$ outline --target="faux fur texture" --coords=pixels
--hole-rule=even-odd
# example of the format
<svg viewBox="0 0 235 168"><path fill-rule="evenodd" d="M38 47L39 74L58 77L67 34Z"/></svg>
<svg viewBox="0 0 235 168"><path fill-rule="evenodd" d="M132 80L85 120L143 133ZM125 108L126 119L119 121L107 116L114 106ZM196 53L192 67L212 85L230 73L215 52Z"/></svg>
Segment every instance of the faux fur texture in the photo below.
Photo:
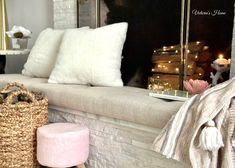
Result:
<svg viewBox="0 0 235 168"><path fill-rule="evenodd" d="M87 84L99 86L123 86L120 69L121 65L121 56L123 47L126 37L127 27L128 27L127 23L123 22L124 23L118 23L94 29L78 30L80 29L74 30L66 31L63 38L61 45L56 63L51 75L48 81L50 83L59 83L82 84Z"/></svg>

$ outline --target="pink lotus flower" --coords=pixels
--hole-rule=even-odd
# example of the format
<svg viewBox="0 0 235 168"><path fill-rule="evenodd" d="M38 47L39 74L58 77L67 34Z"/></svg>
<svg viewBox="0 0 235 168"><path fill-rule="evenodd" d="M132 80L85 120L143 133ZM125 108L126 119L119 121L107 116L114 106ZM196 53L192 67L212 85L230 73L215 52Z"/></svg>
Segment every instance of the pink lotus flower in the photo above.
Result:
<svg viewBox="0 0 235 168"><path fill-rule="evenodd" d="M183 83L186 90L191 93L195 94L199 94L205 91L206 89L210 87L210 86L207 81L201 80L194 80L190 79L189 81L184 81Z"/></svg>

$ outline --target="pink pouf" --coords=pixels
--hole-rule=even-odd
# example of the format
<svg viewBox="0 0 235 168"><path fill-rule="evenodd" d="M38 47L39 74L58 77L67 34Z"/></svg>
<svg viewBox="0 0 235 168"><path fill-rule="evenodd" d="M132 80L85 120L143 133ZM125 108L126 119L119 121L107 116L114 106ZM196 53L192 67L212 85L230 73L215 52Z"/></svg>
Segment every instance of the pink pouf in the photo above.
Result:
<svg viewBox="0 0 235 168"><path fill-rule="evenodd" d="M69 123L55 123L40 127L37 131L37 158L40 164L44 166L53 167L70 167L78 165L81 165L87 160L89 152L89 132L88 128L79 126L80 125Z"/></svg>

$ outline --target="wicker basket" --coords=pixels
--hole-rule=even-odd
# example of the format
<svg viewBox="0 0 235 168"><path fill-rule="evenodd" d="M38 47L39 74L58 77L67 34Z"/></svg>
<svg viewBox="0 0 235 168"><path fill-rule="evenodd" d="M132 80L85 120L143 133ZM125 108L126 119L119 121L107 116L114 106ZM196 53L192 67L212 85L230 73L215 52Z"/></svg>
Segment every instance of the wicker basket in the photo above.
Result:
<svg viewBox="0 0 235 168"><path fill-rule="evenodd" d="M48 101L46 97L39 93L32 93L28 91L23 85L16 83L9 84L0 91L1 100L0 107L0 168L27 168L40 167L36 159L36 131L37 127L44 125L48 122Z"/></svg>

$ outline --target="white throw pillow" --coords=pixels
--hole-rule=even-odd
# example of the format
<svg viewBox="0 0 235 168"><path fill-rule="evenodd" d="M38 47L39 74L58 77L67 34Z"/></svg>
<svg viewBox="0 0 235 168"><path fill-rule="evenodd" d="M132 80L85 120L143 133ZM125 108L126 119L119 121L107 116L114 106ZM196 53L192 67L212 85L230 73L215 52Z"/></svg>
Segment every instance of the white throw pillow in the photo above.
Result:
<svg viewBox="0 0 235 168"><path fill-rule="evenodd" d="M121 56L123 47L126 37L127 27L127 23L118 23L94 29L82 30L76 30L66 31L64 34L55 66L52 72L48 81L50 83L59 83L82 84L89 84L99 86L123 86L120 69L121 65Z"/></svg>
<svg viewBox="0 0 235 168"><path fill-rule="evenodd" d="M49 28L47 28L40 33L31 51L22 71L22 74L27 76L36 77L48 78L50 75L52 70L53 70L57 57L62 38L65 31L66 30L57 30ZM89 27L81 27L83 28L78 28L81 29L89 29ZM67 29L69 30L67 31L71 30L73 29Z"/></svg>
<svg viewBox="0 0 235 168"><path fill-rule="evenodd" d="M50 28L47 28L40 33L31 51L22 71L22 74L27 76L48 78L55 64L59 48L62 38L64 31L65 30L54 30Z"/></svg>

